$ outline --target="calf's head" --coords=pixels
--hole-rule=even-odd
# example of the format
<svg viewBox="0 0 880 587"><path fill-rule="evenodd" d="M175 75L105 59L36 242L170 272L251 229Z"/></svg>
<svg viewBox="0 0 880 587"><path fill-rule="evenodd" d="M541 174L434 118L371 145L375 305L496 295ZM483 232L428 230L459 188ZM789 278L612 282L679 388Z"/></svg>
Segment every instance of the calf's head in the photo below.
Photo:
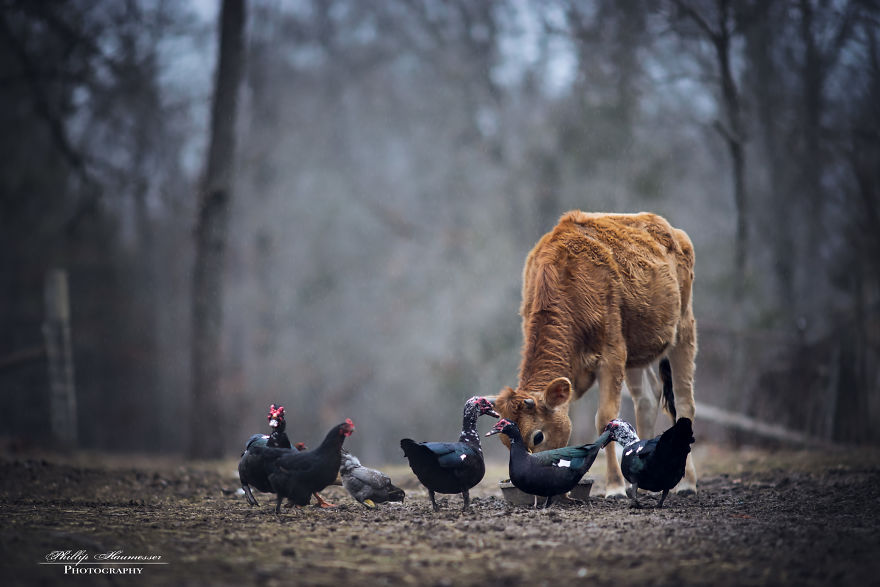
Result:
<svg viewBox="0 0 880 587"><path fill-rule="evenodd" d="M494 400L496 411L504 418L516 423L520 429L527 448L535 452L567 446L571 431L571 422L569 416L569 406L572 396L572 386L569 378L561 377L554 380L542 391L531 393L506 387ZM503 442L509 447L509 438L505 435L500 435Z"/></svg>

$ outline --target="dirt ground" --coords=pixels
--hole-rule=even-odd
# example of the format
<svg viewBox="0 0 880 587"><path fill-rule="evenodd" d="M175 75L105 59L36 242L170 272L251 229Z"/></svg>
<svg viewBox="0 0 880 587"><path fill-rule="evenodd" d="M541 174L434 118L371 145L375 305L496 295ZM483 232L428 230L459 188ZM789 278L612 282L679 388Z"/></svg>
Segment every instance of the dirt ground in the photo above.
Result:
<svg viewBox="0 0 880 587"><path fill-rule="evenodd" d="M385 504L370 512L349 498L341 487L329 487L323 494L340 506L330 511L311 506L274 517L271 496L257 494L261 507L252 509L237 492L236 461L192 462L89 454L62 455L7 454L0 458L0 554L5 585L103 584L118 585L471 585L867 585L880 583L880 451L858 449L823 452L767 452L698 447L699 494L689 497L671 495L663 509L631 509L626 501L603 499L602 457L588 476L596 479L592 498L585 505L555 506L546 511L506 505L496 484L505 475L506 465L492 465L466 513L460 513L460 496L446 496L441 513L432 512L424 490L404 465L384 468L407 493L405 504ZM79 551L94 561L100 555L158 557L151 560L114 565L73 564ZM117 574L84 575L92 569L132 568L137 577Z"/></svg>

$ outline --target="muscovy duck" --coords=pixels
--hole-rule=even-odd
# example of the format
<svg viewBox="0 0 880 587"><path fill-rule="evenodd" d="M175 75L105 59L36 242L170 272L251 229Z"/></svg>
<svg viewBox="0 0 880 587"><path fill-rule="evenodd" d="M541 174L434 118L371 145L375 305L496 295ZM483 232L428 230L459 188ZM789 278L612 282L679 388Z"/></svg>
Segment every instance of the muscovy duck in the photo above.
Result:
<svg viewBox="0 0 880 587"><path fill-rule="evenodd" d="M260 434L255 434L251 436L246 444L246 449L252 446L266 446L282 448L292 448L290 441L286 433L286 423L283 406L277 406L274 403L270 405L267 417L269 426L272 430L270 435ZM297 450L301 450L297 446Z"/></svg>
<svg viewBox="0 0 880 587"><path fill-rule="evenodd" d="M268 416L268 425L273 429L267 440L267 446L271 447L291 449L291 443L286 433L286 421L284 415L284 407L271 404Z"/></svg>
<svg viewBox="0 0 880 587"><path fill-rule="evenodd" d="M530 494L546 497L544 508L548 508L554 496L566 493L575 487L594 462L602 446L610 440L611 432L605 431L594 443L575 446L571 446L529 454L517 424L503 418L485 436L503 433L510 439L509 474L511 482L519 489Z"/></svg>
<svg viewBox="0 0 880 587"><path fill-rule="evenodd" d="M249 451L256 446L265 447L269 446L291 450L291 445L285 431L286 425L283 406L277 406L273 403L269 408L267 418L269 426L272 430L271 435L255 434L250 437L242 454L238 467L240 480L248 503L253 506L259 505L252 492L251 486L262 492L271 492L271 488L267 474L259 462L249 455Z"/></svg>
<svg viewBox="0 0 880 587"><path fill-rule="evenodd" d="M673 426L654 439L640 440L633 426L622 420L613 420L605 427L604 432L610 432L610 437L605 442L617 441L623 448L623 455L621 461L621 469L625 478L632 483L630 494L632 507L642 507L636 496L639 488L651 491L663 491L657 507L661 508L670 490L677 485L684 475L687 456L690 452L690 444L695 442L691 420L687 418L679 418Z"/></svg>
<svg viewBox="0 0 880 587"><path fill-rule="evenodd" d="M393 485L389 476L379 471L362 466L358 458L347 451L343 450L342 461L340 469L343 486L354 499L369 509L377 508L376 504L390 501L403 502L406 493L401 489Z"/></svg>
<svg viewBox="0 0 880 587"><path fill-rule="evenodd" d="M482 415L490 415L496 418L500 417L487 398L474 396L466 402L463 413L462 431L458 442L425 442L419 443L407 438L401 440L400 444L411 468L421 483L427 488L434 511L440 511L435 499L435 493L452 494L462 493L463 499L463 511L469 507L469 490L481 481L485 473L485 466L478 433L476 429L477 418Z"/></svg>
<svg viewBox="0 0 880 587"><path fill-rule="evenodd" d="M247 458L254 469L258 468L267 476L271 492L277 493L275 513L279 514L282 500L286 498L295 505L304 506L309 503L311 494L320 491L332 483L338 474L341 463L341 451L344 440L354 432L354 425L350 418L334 427L328 432L320 446L314 450L299 452L293 450L269 447L255 446L249 448L243 460Z"/></svg>

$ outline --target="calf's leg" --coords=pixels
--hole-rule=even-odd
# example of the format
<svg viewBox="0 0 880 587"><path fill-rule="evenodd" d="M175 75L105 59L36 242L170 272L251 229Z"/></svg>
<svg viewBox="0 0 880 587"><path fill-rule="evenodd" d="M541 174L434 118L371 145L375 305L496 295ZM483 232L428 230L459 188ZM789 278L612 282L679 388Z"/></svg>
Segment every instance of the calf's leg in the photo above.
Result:
<svg viewBox="0 0 880 587"><path fill-rule="evenodd" d="M608 422L619 416L621 387L623 383L625 367L625 350L621 345L618 349L604 352L603 362L598 371L599 389L599 404L596 416L597 433L601 434ZM611 443L605 448L606 460L606 484L605 497L625 497L625 483L615 449L616 443Z"/></svg>
<svg viewBox="0 0 880 587"><path fill-rule="evenodd" d="M637 432L640 438L644 439L653 437L659 403L652 390L646 390L643 386L643 371L650 371L650 367L646 368L632 368L626 370L626 381L634 406Z"/></svg>
<svg viewBox="0 0 880 587"><path fill-rule="evenodd" d="M678 418L686 417L694 421L695 411L695 405L693 387L695 364L695 358L697 349L695 320L689 310L680 323L678 337L675 346L670 349L668 353L673 379L673 392L675 400L676 414ZM693 461L693 455L688 454L684 477L675 488L676 493L696 493L697 477Z"/></svg>

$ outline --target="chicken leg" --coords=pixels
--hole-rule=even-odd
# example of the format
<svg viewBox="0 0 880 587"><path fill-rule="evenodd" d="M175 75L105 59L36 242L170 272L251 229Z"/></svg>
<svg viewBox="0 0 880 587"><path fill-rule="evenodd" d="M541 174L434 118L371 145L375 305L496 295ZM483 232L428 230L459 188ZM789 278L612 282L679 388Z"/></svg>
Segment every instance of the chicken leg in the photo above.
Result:
<svg viewBox="0 0 880 587"><path fill-rule="evenodd" d="M312 495L316 498L318 507L323 508L330 508L339 507L335 504L333 504L325 500L319 493L316 492Z"/></svg>

